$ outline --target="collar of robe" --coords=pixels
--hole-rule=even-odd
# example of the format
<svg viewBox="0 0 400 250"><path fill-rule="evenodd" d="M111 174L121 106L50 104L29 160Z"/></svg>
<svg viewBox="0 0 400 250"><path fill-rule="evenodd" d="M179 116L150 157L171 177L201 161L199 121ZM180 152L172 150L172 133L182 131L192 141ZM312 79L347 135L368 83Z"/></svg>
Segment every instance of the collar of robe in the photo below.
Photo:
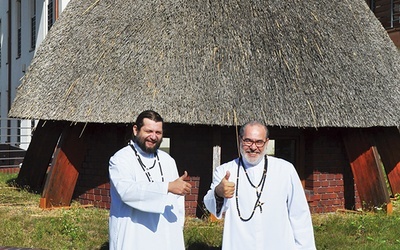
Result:
<svg viewBox="0 0 400 250"><path fill-rule="evenodd" d="M154 180L152 177L150 172L148 171L154 168L156 164L157 161L158 163L158 164L161 176L161 181L164 182L164 178L162 169L161 165L157 152L154 153L154 162L152 166L151 167L147 167L143 162L141 159L140 154L139 155L137 148L136 150L136 145L133 144L135 143L130 142L129 145L132 149L134 152L139 164L141 167L147 178L149 182L154 182Z"/></svg>
<svg viewBox="0 0 400 250"><path fill-rule="evenodd" d="M253 217L255 212L258 206L260 209L260 213L262 213L262 206L265 202L260 202L261 195L263 191L265 183L268 165L268 162L266 154L265 156L264 163L264 167L263 174L257 186L251 181L248 175L247 170L243 162L243 160L241 156L239 159L238 167L237 171L236 192L236 206L239 218L244 222L248 221ZM256 194L257 198L253 208L253 210L251 214L248 218L243 218L240 211L239 206L239 197L238 192L239 188L240 170L241 166L242 166L248 181L252 187L256 189ZM260 192L258 189L261 185Z"/></svg>

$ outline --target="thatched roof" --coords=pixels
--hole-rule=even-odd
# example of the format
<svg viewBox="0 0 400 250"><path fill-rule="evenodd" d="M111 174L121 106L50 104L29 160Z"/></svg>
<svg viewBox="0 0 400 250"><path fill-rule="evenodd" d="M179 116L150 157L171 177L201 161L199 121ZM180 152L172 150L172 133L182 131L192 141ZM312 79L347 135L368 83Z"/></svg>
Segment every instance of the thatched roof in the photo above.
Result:
<svg viewBox="0 0 400 250"><path fill-rule="evenodd" d="M297 127L351 127L400 126L400 56L387 34L363 0L344 1L340 0L205 1L185 0L142 1L108 0L72 0L65 9L39 49L18 91L9 115L13 117L103 123L131 123L138 113L146 109L155 109L169 122L200 124L234 125L236 117L239 125L251 119L262 119L269 125Z"/></svg>

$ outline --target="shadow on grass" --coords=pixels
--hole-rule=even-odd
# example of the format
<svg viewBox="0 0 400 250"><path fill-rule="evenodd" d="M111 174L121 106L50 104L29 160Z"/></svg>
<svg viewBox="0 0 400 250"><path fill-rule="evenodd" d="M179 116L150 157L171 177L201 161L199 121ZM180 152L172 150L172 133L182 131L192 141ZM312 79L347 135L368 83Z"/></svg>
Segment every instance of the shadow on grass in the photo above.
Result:
<svg viewBox="0 0 400 250"><path fill-rule="evenodd" d="M192 243L194 244L190 244L187 248L187 250L221 250L221 247L211 247L205 244L201 243ZM109 248L109 242L104 242L100 248L99 250L108 250Z"/></svg>
<svg viewBox="0 0 400 250"><path fill-rule="evenodd" d="M20 191L23 190L29 192L29 193L38 194L42 193L43 189L42 188L37 190L32 189L30 186L26 185L22 185L18 183L17 178L12 178L10 179L9 179L5 182L7 186L16 188L20 190Z"/></svg>
<svg viewBox="0 0 400 250"><path fill-rule="evenodd" d="M100 248L99 250L108 250L109 248L109 242L107 241L108 242L104 242Z"/></svg>
<svg viewBox="0 0 400 250"><path fill-rule="evenodd" d="M187 248L189 250L221 250L221 247L212 247L207 245L203 243L192 243L194 244L190 244Z"/></svg>
<svg viewBox="0 0 400 250"><path fill-rule="evenodd" d="M18 178L12 178L8 179L5 183L9 186L16 187L17 186L16 179Z"/></svg>

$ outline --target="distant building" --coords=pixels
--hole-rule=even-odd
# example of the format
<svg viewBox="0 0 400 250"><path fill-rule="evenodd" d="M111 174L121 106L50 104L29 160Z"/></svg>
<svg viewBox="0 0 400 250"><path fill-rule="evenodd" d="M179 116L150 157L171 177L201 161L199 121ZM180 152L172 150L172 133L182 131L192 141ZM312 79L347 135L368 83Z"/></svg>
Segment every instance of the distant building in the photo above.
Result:
<svg viewBox="0 0 400 250"><path fill-rule="evenodd" d="M33 58L37 49L58 17L69 1L70 0L31 0L27 1L17 0L2 0L0 3L0 144L7 144L25 149L28 147L31 137L31 130L35 121L27 120L11 120L7 119L7 115L13 100L16 94L16 90Z"/></svg>
<svg viewBox="0 0 400 250"><path fill-rule="evenodd" d="M367 3L371 10L375 15L382 25L387 31L390 37L400 52L400 0L366 0Z"/></svg>

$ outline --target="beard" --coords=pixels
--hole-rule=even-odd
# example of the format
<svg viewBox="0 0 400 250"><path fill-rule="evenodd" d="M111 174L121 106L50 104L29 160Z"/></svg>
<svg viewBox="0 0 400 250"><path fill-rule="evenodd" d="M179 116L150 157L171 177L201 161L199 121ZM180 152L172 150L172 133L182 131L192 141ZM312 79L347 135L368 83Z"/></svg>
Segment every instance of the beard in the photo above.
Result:
<svg viewBox="0 0 400 250"><path fill-rule="evenodd" d="M146 144L146 138L140 137L139 135L134 138L135 143L145 152L151 154L151 153L155 153L159 148L162 142L162 138L156 142L156 144L152 147L147 147Z"/></svg>
<svg viewBox="0 0 400 250"><path fill-rule="evenodd" d="M261 162L263 158L267 153L267 147L264 147L263 151L260 151L259 155L256 157L248 157L248 156L246 152L251 152L251 150L249 149L246 151L244 150L242 145L240 145L240 152L246 165L254 166Z"/></svg>

